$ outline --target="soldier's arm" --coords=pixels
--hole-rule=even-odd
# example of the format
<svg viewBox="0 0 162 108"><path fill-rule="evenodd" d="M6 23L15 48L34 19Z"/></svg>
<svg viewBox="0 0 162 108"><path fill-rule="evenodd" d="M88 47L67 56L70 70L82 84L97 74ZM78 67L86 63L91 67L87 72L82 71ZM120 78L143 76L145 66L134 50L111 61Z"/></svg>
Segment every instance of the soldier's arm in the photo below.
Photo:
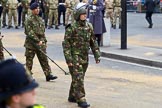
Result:
<svg viewBox="0 0 162 108"><path fill-rule="evenodd" d="M27 37L36 42L39 42L40 40L36 35L33 28L32 23L29 19L25 21L25 33L27 36Z"/></svg>
<svg viewBox="0 0 162 108"><path fill-rule="evenodd" d="M66 8L69 8L70 6L70 1L69 0L65 0L65 4Z"/></svg>
<svg viewBox="0 0 162 108"><path fill-rule="evenodd" d="M69 28L71 27L67 28L65 32L64 41L62 43L63 50L66 61L67 65L68 64L72 63L72 60L71 49L72 51L71 47L71 43L72 39L71 41L72 30Z"/></svg>
<svg viewBox="0 0 162 108"><path fill-rule="evenodd" d="M10 4L8 0L6 3L6 6L8 9Z"/></svg>
<svg viewBox="0 0 162 108"><path fill-rule="evenodd" d="M90 38L90 47L94 55L94 57L96 61L96 64L99 60L100 62L100 51L97 43L96 40L94 33L93 28L91 24L89 24L90 28L91 35Z"/></svg>

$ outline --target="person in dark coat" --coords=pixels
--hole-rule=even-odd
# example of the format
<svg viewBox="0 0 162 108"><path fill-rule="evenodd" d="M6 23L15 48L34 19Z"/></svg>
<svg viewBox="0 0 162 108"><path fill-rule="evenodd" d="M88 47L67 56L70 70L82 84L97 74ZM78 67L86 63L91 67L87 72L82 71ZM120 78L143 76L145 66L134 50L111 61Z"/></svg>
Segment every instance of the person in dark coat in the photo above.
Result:
<svg viewBox="0 0 162 108"><path fill-rule="evenodd" d="M21 24L21 22L22 10L23 9L22 5L19 5L17 9L18 11L18 26L22 25ZM18 0L19 4L21 1L22 0Z"/></svg>
<svg viewBox="0 0 162 108"><path fill-rule="evenodd" d="M145 17L147 21L149 24L148 28L152 28L153 25L152 20L152 15L154 11L156 5L154 1L152 0L146 0L145 4L144 4L146 11L146 16Z"/></svg>
<svg viewBox="0 0 162 108"><path fill-rule="evenodd" d="M106 29L103 17L103 13L102 12L104 8L103 4L103 0L90 0L88 1L90 6L89 7L89 19L90 23L92 23L94 30L95 35L97 39L98 45L101 46L101 40L102 34L106 32Z"/></svg>
<svg viewBox="0 0 162 108"><path fill-rule="evenodd" d="M2 3L0 1L0 17L1 19L1 15L3 11Z"/></svg>
<svg viewBox="0 0 162 108"><path fill-rule="evenodd" d="M65 27L65 15L66 9L65 4L65 0L59 0L58 3L59 3L58 8L58 24L61 25L61 20L60 22L61 14L63 14L63 24Z"/></svg>

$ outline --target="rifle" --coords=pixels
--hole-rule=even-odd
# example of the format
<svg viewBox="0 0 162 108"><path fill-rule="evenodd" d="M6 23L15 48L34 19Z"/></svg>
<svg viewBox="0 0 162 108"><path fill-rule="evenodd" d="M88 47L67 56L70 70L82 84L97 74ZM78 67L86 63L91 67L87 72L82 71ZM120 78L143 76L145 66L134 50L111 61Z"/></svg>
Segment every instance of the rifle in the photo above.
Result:
<svg viewBox="0 0 162 108"><path fill-rule="evenodd" d="M49 59L58 67L63 71L65 75L69 75L69 73L67 72L62 68L53 60L45 53L41 50L39 46L34 43L32 39L28 38L30 39L33 46L39 51L43 54Z"/></svg>
<svg viewBox="0 0 162 108"><path fill-rule="evenodd" d="M14 56L2 45L2 47L8 54L14 58L17 58ZM4 36L2 35L0 39L1 41Z"/></svg>

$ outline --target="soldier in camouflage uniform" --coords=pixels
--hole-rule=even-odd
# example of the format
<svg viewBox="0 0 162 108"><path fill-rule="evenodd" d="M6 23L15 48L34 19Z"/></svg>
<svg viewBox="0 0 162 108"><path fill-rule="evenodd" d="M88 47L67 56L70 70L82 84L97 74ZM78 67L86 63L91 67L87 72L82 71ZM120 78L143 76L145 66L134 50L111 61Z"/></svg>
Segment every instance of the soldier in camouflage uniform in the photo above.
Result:
<svg viewBox="0 0 162 108"><path fill-rule="evenodd" d="M95 58L97 64L98 63L100 62L99 56L100 58L100 53L99 48L95 39L95 38L92 25L86 21L87 11L85 8L86 7L85 3L79 3L76 7L74 17L76 21L70 25L70 24L66 26L66 28L64 40L62 44L63 46L63 50L66 61L67 64L72 78L71 86L70 88L68 101L71 102L77 102L79 107L86 108L90 106L91 105L87 103L85 98L84 81L85 72L86 72L88 65L88 56L89 48L91 48Z"/></svg>
<svg viewBox="0 0 162 108"><path fill-rule="evenodd" d="M119 28L121 28L121 10L122 12L121 4L121 0L114 0L114 15L113 24L113 28L116 29L117 18L119 18Z"/></svg>
<svg viewBox="0 0 162 108"><path fill-rule="evenodd" d="M71 17L71 22L74 22L73 10L75 5L80 2L77 0L67 0L65 1L66 7L66 12L65 25L67 25L69 20L70 15Z"/></svg>
<svg viewBox="0 0 162 108"><path fill-rule="evenodd" d="M49 16L49 5L47 4L47 0L44 0L44 4L43 2L44 6L44 15L45 25L47 29L48 18Z"/></svg>
<svg viewBox="0 0 162 108"><path fill-rule="evenodd" d="M30 7L31 11L32 9L32 14L26 19L25 24L25 30L26 38L24 46L25 46L26 50L25 54L26 58L26 66L29 71L33 70L32 69L33 61L33 59L35 55L36 54L38 58L42 68L46 77L46 81L48 81L53 80L57 78L57 76L53 76L51 70L50 65L49 67L47 56L46 58L46 53L47 41L45 35L45 26L44 22L43 22L41 17L38 16L39 12L38 4L35 1ZM44 54L40 51L43 51L45 54Z"/></svg>
<svg viewBox="0 0 162 108"><path fill-rule="evenodd" d="M12 26L12 16L14 20L15 29L18 29L18 23L17 19L18 21L17 14L18 16L17 12L18 2L17 0L8 0L7 2L8 10L9 8L8 17L8 28L6 29L10 29Z"/></svg>
<svg viewBox="0 0 162 108"><path fill-rule="evenodd" d="M29 10L30 4L30 0L21 0L22 8L23 6L22 15L22 27L24 27L24 24L26 16L27 15L29 14L30 8Z"/></svg>
<svg viewBox="0 0 162 108"><path fill-rule="evenodd" d="M113 28L113 7L114 9L113 4L113 0L105 0L106 14L106 18L110 18L111 25Z"/></svg>
<svg viewBox="0 0 162 108"><path fill-rule="evenodd" d="M6 15L8 14L8 10L7 3L8 0L2 0L2 2L1 0L3 9L2 13L3 17L2 20L2 24L3 24L2 28L5 28L3 27L7 26L6 21Z"/></svg>
<svg viewBox="0 0 162 108"><path fill-rule="evenodd" d="M54 18L55 29L59 29L58 26L58 0L48 0L47 3L49 7L49 25L48 29L54 28L52 26L53 16Z"/></svg>

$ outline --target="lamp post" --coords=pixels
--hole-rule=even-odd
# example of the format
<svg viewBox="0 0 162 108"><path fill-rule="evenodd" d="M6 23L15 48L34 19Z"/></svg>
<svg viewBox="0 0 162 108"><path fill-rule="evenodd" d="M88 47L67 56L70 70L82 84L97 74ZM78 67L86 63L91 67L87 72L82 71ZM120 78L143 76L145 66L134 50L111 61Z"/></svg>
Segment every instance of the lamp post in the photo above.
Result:
<svg viewBox="0 0 162 108"><path fill-rule="evenodd" d="M121 49L127 49L127 8L126 4L127 0L121 0L121 9L122 7L121 16Z"/></svg>

